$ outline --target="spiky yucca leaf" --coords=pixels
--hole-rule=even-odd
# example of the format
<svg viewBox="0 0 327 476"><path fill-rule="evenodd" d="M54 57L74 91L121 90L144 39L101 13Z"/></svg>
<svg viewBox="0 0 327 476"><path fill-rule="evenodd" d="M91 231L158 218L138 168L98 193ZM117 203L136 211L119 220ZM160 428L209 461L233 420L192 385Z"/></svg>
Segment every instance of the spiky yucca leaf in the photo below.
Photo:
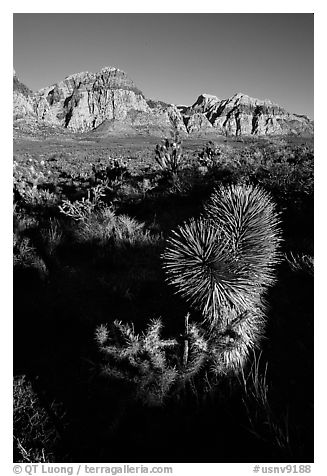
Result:
<svg viewBox="0 0 327 476"><path fill-rule="evenodd" d="M164 264L169 284L175 285L177 291L203 312L204 318L213 325L220 324L227 309L235 309L240 313L256 307L262 298L262 291L274 282L274 267L280 258L278 247L280 241L279 220L273 203L269 194L257 187L241 185L228 187L220 187L213 195L205 207L206 215L197 220L193 219L179 227L167 241L167 248L163 254Z"/></svg>
<svg viewBox="0 0 327 476"><path fill-rule="evenodd" d="M228 236L210 220L202 217L198 220L192 219L178 228L167 241L168 245L162 256L164 260L164 269L166 270L168 283L176 286L177 292L181 294L195 306L200 309L207 320L216 322L219 318L221 312L226 306L235 307L241 311L250 308L256 299L256 284L251 278L251 272L242 262L236 259Z"/></svg>
<svg viewBox="0 0 327 476"><path fill-rule="evenodd" d="M219 187L211 197L205 207L206 214L223 233L228 237L231 250L234 254L234 259L241 263L248 269L253 283L262 288L269 286L275 282L274 266L280 261L280 254L278 249L281 238L279 227L279 216L270 194L258 186L246 185L232 185L228 187Z"/></svg>

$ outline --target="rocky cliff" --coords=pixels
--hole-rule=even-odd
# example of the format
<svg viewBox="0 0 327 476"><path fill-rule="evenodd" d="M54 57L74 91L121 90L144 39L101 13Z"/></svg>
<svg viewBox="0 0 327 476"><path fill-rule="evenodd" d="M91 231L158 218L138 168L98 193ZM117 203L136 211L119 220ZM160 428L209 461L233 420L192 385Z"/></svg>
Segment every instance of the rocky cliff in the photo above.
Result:
<svg viewBox="0 0 327 476"><path fill-rule="evenodd" d="M129 112L133 111L143 113L149 112L149 108L143 95L125 73L115 68L105 68L97 73L91 73L85 72L72 75L68 77L63 81L37 92L35 99L35 110L38 118L51 124L65 127L73 131L85 131L96 128L106 120L122 121L126 119Z"/></svg>
<svg viewBox="0 0 327 476"><path fill-rule="evenodd" d="M276 135L283 134L309 134L313 133L313 122L307 117L289 113L284 109L268 100L263 100L252 98L242 93L238 93L228 99L220 100L217 97L205 94L201 95L191 107L186 108L182 108L184 120L188 132L193 132L195 121L198 125L201 121L205 128L211 130L206 121L212 126L215 133L226 135L267 135L272 134ZM196 132L203 130L201 125Z"/></svg>
<svg viewBox="0 0 327 476"><path fill-rule="evenodd" d="M15 120L31 118L36 120L36 115L34 109L34 100L33 93L28 87L21 83L14 69L13 76L13 118L15 122Z"/></svg>
<svg viewBox="0 0 327 476"><path fill-rule="evenodd" d="M301 134L313 133L313 123L306 117L288 113L282 108L268 100L255 99L241 93L236 94L230 98L222 100L215 96L203 93L192 106L178 106L144 98L143 94L123 71L112 67L106 67L96 73L83 72L69 76L62 81L34 93L21 83L14 72L14 120L65 128L74 132L94 131L101 136L112 133L130 134L134 133L165 134L171 129L178 130L185 135L230 135Z"/></svg>

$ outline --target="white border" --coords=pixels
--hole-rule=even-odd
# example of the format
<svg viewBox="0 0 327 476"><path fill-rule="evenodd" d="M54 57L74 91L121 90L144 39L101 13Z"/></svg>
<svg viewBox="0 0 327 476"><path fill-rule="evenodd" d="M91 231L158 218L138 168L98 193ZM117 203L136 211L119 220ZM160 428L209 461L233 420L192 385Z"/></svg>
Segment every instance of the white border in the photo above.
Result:
<svg viewBox="0 0 327 476"><path fill-rule="evenodd" d="M326 474L326 408L327 404L326 385L326 326L327 314L324 299L326 292L325 276L326 270L326 197L325 193L327 177L326 173L327 147L324 138L326 126L326 97L325 93L326 73L325 67L326 57L326 17L323 2L288 1L260 2L251 2L237 1L221 4L217 2L178 2L169 0L160 4L141 1L135 2L120 1L116 5L111 2L100 0L93 4L59 0L51 3L21 0L1 8L1 34L2 58L1 91L2 95L1 108L1 129L2 147L1 162L2 178L1 185L2 197L0 201L1 211L1 278L2 304L0 336L2 340L0 361L2 381L1 396L1 448L2 460L0 464L7 468L2 474L12 474L12 317L12 207L11 203L12 193L11 173L12 169L12 101L11 97L12 85L12 13L100 13L104 12L121 13L158 13L162 12L171 13L185 12L202 13L206 12L225 13L315 13L315 182L315 313L316 317L315 332L315 457L314 474ZM230 464L174 464L174 474L197 474L204 472L209 475L247 474L252 472L253 464Z"/></svg>

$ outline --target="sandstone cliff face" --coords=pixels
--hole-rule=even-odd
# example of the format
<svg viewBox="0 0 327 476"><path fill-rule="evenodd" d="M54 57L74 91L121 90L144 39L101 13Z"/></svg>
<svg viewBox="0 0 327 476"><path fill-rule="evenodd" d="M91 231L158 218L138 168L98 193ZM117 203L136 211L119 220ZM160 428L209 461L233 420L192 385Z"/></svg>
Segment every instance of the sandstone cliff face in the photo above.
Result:
<svg viewBox="0 0 327 476"><path fill-rule="evenodd" d="M147 102L151 109L151 116L150 120L155 124L164 128L172 128L178 130L179 132L187 134L187 131L183 120L183 116L175 105L169 104L159 101L148 100Z"/></svg>
<svg viewBox="0 0 327 476"><path fill-rule="evenodd" d="M187 115L191 115L195 113L205 113L211 109L213 107L220 101L217 96L212 95L208 94L201 94L193 105L184 109L183 114Z"/></svg>
<svg viewBox="0 0 327 476"><path fill-rule="evenodd" d="M236 94L228 99L222 100L215 96L207 94L201 94L192 106L177 106L159 101L147 100L142 93L125 73L117 68L106 67L97 73L84 72L71 75L58 83L34 93L19 81L14 72L14 119L29 121L67 129L73 132L83 132L93 130L101 135L120 132L124 134L140 133L151 134L167 134L171 130L177 130L183 135L222 135L248 135L287 134L291 133L302 134L313 133L313 123L306 117L288 113L282 108L268 100L255 99L241 93Z"/></svg>
<svg viewBox="0 0 327 476"><path fill-rule="evenodd" d="M124 72L116 68L103 68L99 73L80 73L69 76L63 81L40 91L36 95L35 106L37 117L46 122L63 126L73 131L86 131L95 128L106 120L112 120L123 121L127 116L129 111L133 110L143 112L151 112L142 93L127 76Z"/></svg>
<svg viewBox="0 0 327 476"><path fill-rule="evenodd" d="M188 133L191 134L197 134L197 135L214 133L216 131L215 130L205 114L197 113L196 113L189 116L187 115L184 116L184 123Z"/></svg>
<svg viewBox="0 0 327 476"><path fill-rule="evenodd" d="M313 133L313 123L307 117L294 115L289 113L284 109L268 100L261 100L253 98L241 93L237 93L229 99L223 100L207 95L201 95L193 105L184 111L184 119L188 132L192 132L194 119L199 123L199 114L205 117L219 134L228 135L263 135L272 134L276 135L294 133Z"/></svg>
<svg viewBox="0 0 327 476"><path fill-rule="evenodd" d="M13 75L13 117L14 121L21 119L25 119L29 117L37 118L34 112L34 100L32 91L28 87L21 83L14 70Z"/></svg>

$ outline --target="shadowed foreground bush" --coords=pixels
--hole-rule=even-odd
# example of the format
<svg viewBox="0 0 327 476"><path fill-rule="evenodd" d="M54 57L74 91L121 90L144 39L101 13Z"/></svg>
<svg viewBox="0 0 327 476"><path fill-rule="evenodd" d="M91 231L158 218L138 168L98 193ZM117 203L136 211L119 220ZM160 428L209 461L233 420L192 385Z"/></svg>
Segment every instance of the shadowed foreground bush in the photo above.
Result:
<svg viewBox="0 0 327 476"><path fill-rule="evenodd" d="M24 376L19 376L14 378L14 388L13 392L14 402L13 422L14 430L14 461L24 463L39 462L46 463L55 461L55 455L60 436L55 419L63 422L64 416L62 409L56 402L52 402L47 412L39 397L33 388L30 381Z"/></svg>
<svg viewBox="0 0 327 476"><path fill-rule="evenodd" d="M98 327L96 334L96 340L106 361L102 367L103 373L110 378L117 379L128 385L131 389L133 398L151 406L161 405L166 397L179 391L192 377L196 375L206 360L207 343L196 325L189 325L187 316L187 334L184 339L163 339L160 334L162 329L162 323L160 319L150 321L145 333L136 334L132 325L115 321L111 331L105 326Z"/></svg>
<svg viewBox="0 0 327 476"><path fill-rule="evenodd" d="M184 387L185 382L196 377L205 367L205 377L208 378L208 372L215 377L240 370L252 349L257 346L263 331L265 320L264 292L275 282L274 268L281 258L278 249L280 239L278 216L269 194L257 187L243 185L218 188L205 206L205 214L197 220L193 219L178 228L167 241L167 247L163 254L164 267L167 272L168 283L176 287L177 291L201 311L204 319L204 328L200 329L196 324L189 326L187 317L184 339L181 343L176 340L161 340L159 333L162 326L160 321L151 322L145 334L135 335L133 327L115 322L115 332L119 331L119 338L104 346L110 335L106 328L98 328L97 340L101 350L107 358L104 371L107 375L136 385L138 394L144 400L155 399L161 403L173 388Z"/></svg>

